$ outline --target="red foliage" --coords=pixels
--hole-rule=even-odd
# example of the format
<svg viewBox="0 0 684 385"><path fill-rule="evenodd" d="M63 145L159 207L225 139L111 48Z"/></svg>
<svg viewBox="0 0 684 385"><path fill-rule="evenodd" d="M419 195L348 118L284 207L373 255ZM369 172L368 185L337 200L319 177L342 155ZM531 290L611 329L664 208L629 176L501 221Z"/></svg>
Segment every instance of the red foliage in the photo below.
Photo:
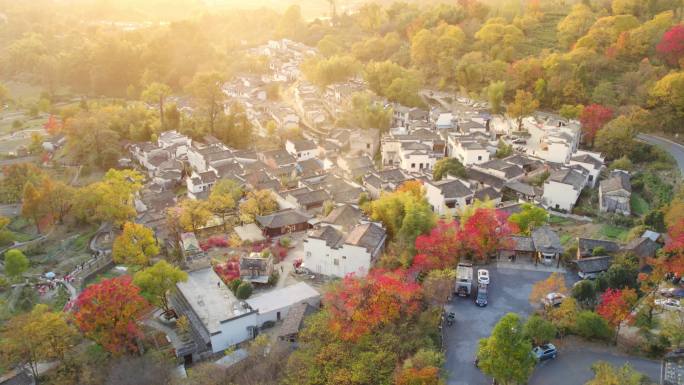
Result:
<svg viewBox="0 0 684 385"><path fill-rule="evenodd" d="M57 120L54 115L50 115L48 121L43 125L44 129L49 133L47 134L53 135L61 131L62 127L62 124L57 122Z"/></svg>
<svg viewBox="0 0 684 385"><path fill-rule="evenodd" d="M447 222L441 221L426 235L421 235L416 238L415 245L417 254L414 259L413 264L414 269L420 271L424 271L436 269L442 269L455 266L458 261L459 256L463 250L463 243L461 233L460 224L456 221Z"/></svg>
<svg viewBox="0 0 684 385"><path fill-rule="evenodd" d="M601 295L599 304L597 307L596 312L612 326L617 328L630 314L631 310L637 299L637 295L634 289L625 288L621 290L608 289Z"/></svg>
<svg viewBox="0 0 684 385"><path fill-rule="evenodd" d="M145 299L139 294L140 289L133 284L130 275L106 280L88 287L79 295L74 306L77 310L75 316L76 323L85 336L93 340L115 355L137 351L136 339L142 336L138 322L149 305Z"/></svg>
<svg viewBox="0 0 684 385"><path fill-rule="evenodd" d="M421 293L419 284L408 280L406 271L400 270L392 272L381 270L371 270L366 277L357 277L353 275L348 275L325 295L325 303L330 314L329 323L330 330L343 340L354 341L378 327L417 313L420 309L420 303Z"/></svg>
<svg viewBox="0 0 684 385"><path fill-rule="evenodd" d="M584 139L593 143L597 132L607 123L613 118L613 110L607 107L597 104L592 104L585 107L580 114L580 120L585 137Z"/></svg>
<svg viewBox="0 0 684 385"><path fill-rule="evenodd" d="M221 278L223 282L227 284L233 280L240 277L240 269L239 262L236 256L232 258L232 259L222 264L218 264L213 266L213 268L217 275Z"/></svg>
<svg viewBox="0 0 684 385"><path fill-rule="evenodd" d="M293 261L293 267L295 268L299 268L303 263L303 259L301 258L299 258Z"/></svg>
<svg viewBox="0 0 684 385"><path fill-rule="evenodd" d="M206 251L213 248L218 248L225 247L229 246L227 241L224 237L220 236L214 236L209 238L204 242L200 244L200 248L204 251Z"/></svg>
<svg viewBox="0 0 684 385"><path fill-rule="evenodd" d="M395 385L437 385L441 383L438 368L432 366L428 366L419 369L412 367L402 369L395 377Z"/></svg>
<svg viewBox="0 0 684 385"><path fill-rule="evenodd" d="M666 62L672 66L677 66L682 58L684 57L684 25L680 24L675 26L674 26L664 34L662 38L656 47L657 53L663 57Z"/></svg>
<svg viewBox="0 0 684 385"><path fill-rule="evenodd" d="M515 231L515 225L508 221L508 214L499 210L487 208L478 208L467 220L463 226L462 240L474 257L483 260L487 259L498 250L505 247L505 243L509 235Z"/></svg>
<svg viewBox="0 0 684 385"><path fill-rule="evenodd" d="M664 264L667 272L672 272L681 278L684 273L684 219L682 219L668 229L668 240L665 246L664 251L669 254Z"/></svg>
<svg viewBox="0 0 684 385"><path fill-rule="evenodd" d="M278 262L282 262L285 258L287 256L288 250L288 249L278 244L272 246L271 249L272 254L277 258Z"/></svg>

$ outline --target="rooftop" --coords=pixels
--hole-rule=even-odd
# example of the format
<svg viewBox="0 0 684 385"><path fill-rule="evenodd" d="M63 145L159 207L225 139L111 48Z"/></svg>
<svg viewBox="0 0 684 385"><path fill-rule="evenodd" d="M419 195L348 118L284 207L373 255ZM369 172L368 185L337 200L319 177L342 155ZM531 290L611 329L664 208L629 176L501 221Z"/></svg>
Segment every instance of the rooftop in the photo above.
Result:
<svg viewBox="0 0 684 385"><path fill-rule="evenodd" d="M251 309L243 307L227 286L223 284L221 280L211 267L193 271L188 273L188 278L186 282L178 282L177 287L194 312L199 318L206 328L209 333L212 334L220 331L219 325L222 322L242 315L251 312Z"/></svg>
<svg viewBox="0 0 684 385"><path fill-rule="evenodd" d="M257 310L261 314L263 314L299 303L305 302L312 299L320 297L320 293L305 282L299 282L299 283L270 291L260 295L250 298L246 300L247 304L253 309Z"/></svg>
<svg viewBox="0 0 684 385"><path fill-rule="evenodd" d="M373 223L366 223L357 226L350 232L345 241L345 243L366 248L369 252L378 247L386 238L386 233L383 228Z"/></svg>
<svg viewBox="0 0 684 385"><path fill-rule="evenodd" d="M430 183L434 186L440 190L446 199L450 199L469 196L474 193L461 181L457 179L452 179L450 180L443 180Z"/></svg>

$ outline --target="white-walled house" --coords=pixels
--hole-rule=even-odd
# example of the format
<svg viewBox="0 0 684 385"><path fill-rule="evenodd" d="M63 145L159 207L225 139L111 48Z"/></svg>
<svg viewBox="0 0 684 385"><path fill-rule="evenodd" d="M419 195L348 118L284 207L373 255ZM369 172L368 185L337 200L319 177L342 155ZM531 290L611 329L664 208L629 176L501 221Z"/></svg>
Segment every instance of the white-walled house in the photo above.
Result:
<svg viewBox="0 0 684 385"><path fill-rule="evenodd" d="M189 272L187 281L177 283L177 294L174 299L177 310L186 315L195 334L200 336L213 353L220 352L240 343L255 337L257 333L257 312L235 297L231 291L221 280L211 267Z"/></svg>
<svg viewBox="0 0 684 385"><path fill-rule="evenodd" d="M346 234L330 225L324 225L310 232L304 242L305 255L303 265L316 273L328 276L343 277L348 274L353 273L359 276L365 276L371 267L383 252L387 236L385 229L374 223L363 223L355 226Z"/></svg>
<svg viewBox="0 0 684 385"><path fill-rule="evenodd" d="M321 294L305 282L299 282L299 283L270 291L250 298L245 301L251 309L257 312L256 326L261 327L264 323L269 321L274 322L280 321L286 317L290 309L295 305L302 303L306 303L315 308L319 308Z"/></svg>
<svg viewBox="0 0 684 385"><path fill-rule="evenodd" d="M217 180L216 174L212 171L200 172L200 173L193 171L190 177L186 177L187 194L189 198L194 199L202 199L207 197L209 192Z"/></svg>
<svg viewBox="0 0 684 385"><path fill-rule="evenodd" d="M604 158L598 153L579 150L570 158L568 164L572 166L579 166L585 169L588 173L588 184L591 188L595 187L601 172L605 167Z"/></svg>
<svg viewBox="0 0 684 385"><path fill-rule="evenodd" d="M473 164L481 164L490 161L490 152L482 143L473 137L469 136L450 135L448 139L448 149L450 156L457 158L465 167Z"/></svg>
<svg viewBox="0 0 684 385"><path fill-rule="evenodd" d="M294 157L298 160L307 160L315 157L317 152L318 147L313 141L307 140L292 140L288 139L285 144L285 150Z"/></svg>
<svg viewBox="0 0 684 385"><path fill-rule="evenodd" d="M544 184L544 189L542 197L542 205L547 208L571 212L579 197L582 190L586 185L588 180L588 175L575 169L563 169L552 172Z"/></svg>
<svg viewBox="0 0 684 385"><path fill-rule="evenodd" d="M445 179L443 180L434 182L432 181L424 184L426 192L426 198L428 202L432 207L434 212L440 216L452 215L455 214L457 209L464 207L472 203L474 193L471 189L468 183L459 179Z"/></svg>

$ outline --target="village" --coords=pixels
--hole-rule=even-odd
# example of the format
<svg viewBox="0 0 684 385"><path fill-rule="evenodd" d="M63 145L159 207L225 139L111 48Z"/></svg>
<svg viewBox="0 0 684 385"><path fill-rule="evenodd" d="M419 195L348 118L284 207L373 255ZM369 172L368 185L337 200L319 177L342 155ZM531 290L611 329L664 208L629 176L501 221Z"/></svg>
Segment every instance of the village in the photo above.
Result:
<svg viewBox="0 0 684 385"><path fill-rule="evenodd" d="M422 90L425 107L408 107L374 96L371 103L391 113L389 129L335 126L352 108L354 96L369 90L362 78L320 88L306 81L299 68L303 61L316 53L316 49L284 38L252 49L247 53L268 59L268 75L238 75L220 87L227 101L222 107L228 112L233 102L242 105L258 139L252 149L234 149L210 134L198 140L176 130L163 131L152 141L126 143L126 154L117 160L119 170L137 170L144 178L134 195L135 223L151 230L160 251L151 259L176 261L188 278L175 284L167 308L154 308L143 322L149 332L161 335L182 369L208 360L229 367L248 356L246 345L262 334L295 347L307 317L321 308L327 284L349 276L364 277L388 254L394 230L372 215L368 204L416 182L436 219L445 223L462 217L470 208L487 207L509 216L541 207L545 220L525 233L510 233L486 260L475 260L475 269L487 269L492 279L488 308L481 310L456 297L444 304L444 313L455 312L455 328L440 325L447 372L461 379L448 384L484 383L484 377L474 365L478 338L486 337L494 323L508 311L533 312L542 304L527 302L532 285L552 274L563 275L569 286L562 297L569 296L578 282L596 279L626 254L635 257L637 271L650 271L650 263L669 239L664 229L636 225L650 212L640 166L621 169L599 152L583 150L580 121L537 110L519 119L492 113L488 103L434 90ZM75 305L77 295L94 279L124 275L132 267L114 262L113 247L122 230L110 222L92 230L85 255L76 266L58 266L39 280L63 285L67 298L65 309ZM531 383L550 383L552 377L573 376L550 365L541 367ZM41 148L52 155L65 147L66 137L62 134L45 137ZM192 99L184 96L172 96L182 114L194 114ZM182 209L189 215L189 225L174 228L168 218ZM647 361L637 368L659 376L661 364ZM6 161L29 157L26 148L18 147ZM662 312L682 312L679 302L670 301ZM602 355L618 362L625 361L612 349ZM274 99L268 95L275 83L282 97ZM20 212L7 205L8 217L18 216ZM0 252L23 246L18 240Z"/></svg>

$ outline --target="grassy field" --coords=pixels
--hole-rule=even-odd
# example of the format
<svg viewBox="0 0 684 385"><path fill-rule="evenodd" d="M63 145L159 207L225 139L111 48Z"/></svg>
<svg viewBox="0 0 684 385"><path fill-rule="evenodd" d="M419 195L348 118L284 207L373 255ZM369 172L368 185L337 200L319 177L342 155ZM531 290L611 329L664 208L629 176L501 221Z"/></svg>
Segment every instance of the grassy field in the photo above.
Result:
<svg viewBox="0 0 684 385"><path fill-rule="evenodd" d="M631 209L633 214L641 216L647 214L650 209L650 205L648 203L641 195L637 193L633 193L631 197Z"/></svg>
<svg viewBox="0 0 684 385"><path fill-rule="evenodd" d="M600 228L599 233L602 236L609 239L619 241L624 241L629 233L629 229L621 227L605 224Z"/></svg>

